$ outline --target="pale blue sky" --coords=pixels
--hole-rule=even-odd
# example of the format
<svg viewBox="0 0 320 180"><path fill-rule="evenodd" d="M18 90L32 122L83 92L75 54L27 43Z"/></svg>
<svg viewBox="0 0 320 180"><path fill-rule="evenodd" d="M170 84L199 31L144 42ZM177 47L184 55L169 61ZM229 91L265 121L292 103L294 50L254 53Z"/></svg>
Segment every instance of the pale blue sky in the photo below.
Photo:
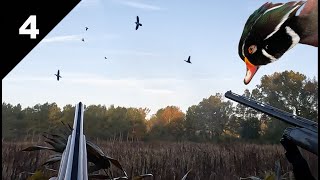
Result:
<svg viewBox="0 0 320 180"><path fill-rule="evenodd" d="M317 58L317 48L299 44L285 54L277 62L261 67L249 85L244 85L245 65L238 55L238 44L245 22L252 12L266 2L265 0L234 0L230 2L206 0L198 1L188 0L83 0L22 60L2 81L2 101L14 104L20 103L23 107L32 106L38 103L55 102L61 107L67 104L75 104L81 101L86 105L95 104L123 106L128 107L147 107L151 109L151 114L168 105L178 106L185 112L189 106L199 103L202 99L218 93L224 93L229 90L242 94L246 88L251 89L260 83L260 78L264 75L286 70L292 70L300 72L310 77L318 77ZM138 14L143 25L136 32L134 23ZM54 75L59 68L62 77L59 82ZM188 64L183 61L190 55L192 64ZM288 1L271 1L275 3ZM85 26L90 28L85 32ZM84 38L85 42L80 41Z"/></svg>

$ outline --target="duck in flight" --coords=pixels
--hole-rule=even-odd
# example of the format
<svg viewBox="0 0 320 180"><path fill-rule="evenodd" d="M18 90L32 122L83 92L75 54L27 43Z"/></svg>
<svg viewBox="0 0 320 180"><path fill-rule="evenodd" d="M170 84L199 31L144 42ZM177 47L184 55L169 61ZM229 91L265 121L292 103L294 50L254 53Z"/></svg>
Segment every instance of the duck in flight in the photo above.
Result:
<svg viewBox="0 0 320 180"><path fill-rule="evenodd" d="M188 60L184 60L185 62L190 63L191 63L190 59L190 55L188 58Z"/></svg>
<svg viewBox="0 0 320 180"><path fill-rule="evenodd" d="M84 38L82 38L83 43L84 42Z"/></svg>
<svg viewBox="0 0 320 180"><path fill-rule="evenodd" d="M137 22L135 22L136 24L136 30L138 30L139 26L143 26L142 25L139 21L139 17L137 15Z"/></svg>
<svg viewBox="0 0 320 180"><path fill-rule="evenodd" d="M108 59L106 57L103 58Z"/></svg>
<svg viewBox="0 0 320 180"><path fill-rule="evenodd" d="M86 31L88 30L88 27L85 27Z"/></svg>
<svg viewBox="0 0 320 180"><path fill-rule="evenodd" d="M60 76L60 71L58 70L57 74L53 74L56 76L57 76L57 81L59 81L59 79L63 77Z"/></svg>

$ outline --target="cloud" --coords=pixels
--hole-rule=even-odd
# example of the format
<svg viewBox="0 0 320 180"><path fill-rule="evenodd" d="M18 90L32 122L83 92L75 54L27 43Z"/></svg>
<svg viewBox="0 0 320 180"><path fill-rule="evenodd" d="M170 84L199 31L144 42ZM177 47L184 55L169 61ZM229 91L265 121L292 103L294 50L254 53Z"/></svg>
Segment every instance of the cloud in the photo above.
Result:
<svg viewBox="0 0 320 180"><path fill-rule="evenodd" d="M137 80L123 79L110 79L96 78L92 78L89 77L85 78L73 78L67 79L66 78L65 83L75 84L88 85L92 86L113 87L125 87L129 88L138 87L138 85Z"/></svg>
<svg viewBox="0 0 320 180"><path fill-rule="evenodd" d="M79 2L79 7L87 7L96 6L100 4L100 0L81 0L80 4Z"/></svg>
<svg viewBox="0 0 320 180"><path fill-rule="evenodd" d="M201 77L196 79L199 81L203 81L210 82L210 81L214 82L212 81L217 82L222 82L220 83L227 82L233 82L238 78L234 77L221 77L223 78L219 77L220 78L214 77Z"/></svg>
<svg viewBox="0 0 320 180"><path fill-rule="evenodd" d="M120 35L116 34L101 34L103 35L99 35L99 39L117 39L121 37Z"/></svg>
<svg viewBox="0 0 320 180"><path fill-rule="evenodd" d="M158 6L147 4L140 2L132 1L122 0L118 0L115 2L118 2L124 5L129 6L135 8L137 8L145 10L149 10L156 11L162 10L164 9Z"/></svg>
<svg viewBox="0 0 320 180"><path fill-rule="evenodd" d="M157 94L173 94L174 92L174 91L166 89L152 89L144 88L143 91L148 93Z"/></svg>
<svg viewBox="0 0 320 180"><path fill-rule="evenodd" d="M182 80L171 78L146 78L148 79L140 78L141 79L135 78L124 78L112 79L104 77L100 75L87 73L64 73L60 82L58 83L73 87L80 86L90 86L93 88L97 88L102 89L106 88L108 89L112 88L127 89L134 89L141 92L151 94L173 94L174 92L173 90L166 88L176 84ZM50 77L46 76L45 77L27 76L14 76L16 77L5 78L3 82L8 84L13 82L21 84L23 83L30 84L30 83L37 84L45 82L50 84L56 81L54 76Z"/></svg>
<svg viewBox="0 0 320 180"><path fill-rule="evenodd" d="M96 73L70 72L63 72L61 81L57 82L54 75L38 76L31 74L24 76L14 76L8 77L3 80L3 100L12 103L25 103L29 105L41 102L55 102L63 107L66 104L71 104L80 100L86 104L105 104L106 102L121 106L130 107L147 107L152 109L151 115L159 109L169 105L174 105L178 106L184 111L192 105L200 102L202 98L206 98L218 92L222 93L232 89L231 91L242 94L243 88L239 88L233 87L235 83L230 80L233 76L218 79L213 77L211 78L204 78L200 80L197 78L191 79L184 77L178 77L174 76L166 77L135 77L111 77ZM242 85L241 81L238 83Z"/></svg>
<svg viewBox="0 0 320 180"><path fill-rule="evenodd" d="M181 78L175 77L153 77L135 78L131 77L125 78L109 78L98 74L92 73L71 73L65 72L67 73L63 73L61 83L74 84L101 86L114 86L137 87L144 87L146 92L153 92L157 93L161 92L166 93L172 93L172 91L164 87L173 87L170 89L176 89L177 85L188 86L190 85L191 81L197 81L198 83L210 85L218 83L230 83L234 82L237 78L231 76L229 77L218 78L214 77L207 77L187 78L179 77ZM40 77L36 75L7 77L2 81L9 82L17 82L38 81L38 82L42 81L46 81L50 82L56 79L52 73L52 76L44 76ZM162 91L163 88L166 89ZM156 89L157 91L153 90Z"/></svg>
<svg viewBox="0 0 320 180"><path fill-rule="evenodd" d="M49 81L53 79L50 77L34 77L36 76L30 77L25 76L23 77L14 77L4 78L3 81L6 82L19 82L34 81Z"/></svg>
<svg viewBox="0 0 320 180"><path fill-rule="evenodd" d="M62 42L75 41L79 41L81 39L80 36L81 35L67 35L63 36L56 36L43 39L42 42L50 43L51 42Z"/></svg>
<svg viewBox="0 0 320 180"><path fill-rule="evenodd" d="M55 76L53 75L49 77L47 76L42 77L30 75L26 76L16 76L3 79L3 86L8 86L8 85L24 87L24 88L35 87L41 84L48 89L57 86L61 88L68 89L87 88L91 89L93 93L98 95L103 92L109 94L115 93L124 97L134 94L137 96L132 99L142 96L150 98L160 97L165 98L158 101L172 102L185 101L192 101L183 99L188 97L195 101L202 97L206 97L217 92L221 93L231 89L237 92L243 92L242 88L236 88L234 84L242 85L241 81L235 83L233 77L215 78L193 78L191 79L183 77L146 77L148 78L140 77L111 77L93 73L72 73L64 72L61 81L57 82ZM82 90L81 93L85 93L89 91ZM171 99L175 96L175 100Z"/></svg>
<svg viewBox="0 0 320 180"><path fill-rule="evenodd" d="M168 94L173 93L173 91L167 88L177 84L183 82L183 80L174 78L123 78L113 79L104 77L100 75L94 74L82 74L79 73L75 74L65 74L64 76L69 78L65 78L65 83L87 85L103 87L115 87L132 88L139 89L145 92L151 93L162 94Z"/></svg>
<svg viewBox="0 0 320 180"><path fill-rule="evenodd" d="M136 50L108 50L106 51L105 52L105 53L110 54L119 54L123 55L124 54L128 54L138 56L156 56L160 55L152 52L148 52Z"/></svg>

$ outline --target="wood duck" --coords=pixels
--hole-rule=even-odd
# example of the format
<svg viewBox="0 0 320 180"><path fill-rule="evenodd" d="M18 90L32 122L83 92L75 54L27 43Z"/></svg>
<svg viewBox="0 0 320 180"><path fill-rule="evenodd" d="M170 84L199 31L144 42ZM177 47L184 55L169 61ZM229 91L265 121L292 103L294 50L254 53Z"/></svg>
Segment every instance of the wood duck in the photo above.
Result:
<svg viewBox="0 0 320 180"><path fill-rule="evenodd" d="M57 76L57 81L59 81L59 79L63 77L60 76L60 70L59 70L56 72L58 73L53 75Z"/></svg>
<svg viewBox="0 0 320 180"><path fill-rule="evenodd" d="M143 26L142 25L139 21L139 17L138 16L136 17L137 21L135 22L136 26L136 30L138 30L139 26Z"/></svg>
<svg viewBox="0 0 320 180"><path fill-rule="evenodd" d="M189 55L188 60L184 60L185 62L190 63L192 62L190 61L191 55L190 57Z"/></svg>
<svg viewBox="0 0 320 180"><path fill-rule="evenodd" d="M318 47L318 0L309 0L305 3L304 1L293 1L286 3L278 3L274 4L268 2L264 4L258 9L251 14L246 23L239 43L238 50L239 55L245 63L247 68L246 75L243 82L247 85L251 80L259 68L261 66L276 61L286 52L294 46L299 43ZM294 15L303 5L305 5L298 16Z"/></svg>

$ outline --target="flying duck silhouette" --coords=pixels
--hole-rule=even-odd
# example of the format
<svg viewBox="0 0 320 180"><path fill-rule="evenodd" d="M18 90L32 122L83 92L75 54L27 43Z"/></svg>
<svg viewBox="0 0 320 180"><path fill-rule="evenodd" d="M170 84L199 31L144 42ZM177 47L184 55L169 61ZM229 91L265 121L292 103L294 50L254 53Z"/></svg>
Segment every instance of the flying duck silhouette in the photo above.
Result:
<svg viewBox="0 0 320 180"><path fill-rule="evenodd" d="M139 26L143 26L141 25L143 24L139 23L139 17L137 15L137 22L135 22L136 26L136 30L138 30Z"/></svg>
<svg viewBox="0 0 320 180"><path fill-rule="evenodd" d="M82 38L83 43L84 42L84 38Z"/></svg>
<svg viewBox="0 0 320 180"><path fill-rule="evenodd" d="M57 74L53 74L56 76L57 76L57 81L59 81L59 79L63 77L60 76L60 71L58 70Z"/></svg>
<svg viewBox="0 0 320 180"><path fill-rule="evenodd" d="M256 73L259 67L273 62L277 60L286 52L297 44L299 43L318 47L318 0L308 0L298 16L295 15L299 9L306 3L302 1L293 1L285 3L265 3L249 17L245 25L239 42L238 49L239 56L246 63L246 75L244 79L244 84L248 84Z"/></svg>
<svg viewBox="0 0 320 180"><path fill-rule="evenodd" d="M88 30L88 27L85 27L86 31Z"/></svg>
<svg viewBox="0 0 320 180"><path fill-rule="evenodd" d="M190 59L190 55L188 58L188 60L184 60L185 62L190 63L191 63Z"/></svg>
<svg viewBox="0 0 320 180"><path fill-rule="evenodd" d="M106 57L103 58L108 59Z"/></svg>

